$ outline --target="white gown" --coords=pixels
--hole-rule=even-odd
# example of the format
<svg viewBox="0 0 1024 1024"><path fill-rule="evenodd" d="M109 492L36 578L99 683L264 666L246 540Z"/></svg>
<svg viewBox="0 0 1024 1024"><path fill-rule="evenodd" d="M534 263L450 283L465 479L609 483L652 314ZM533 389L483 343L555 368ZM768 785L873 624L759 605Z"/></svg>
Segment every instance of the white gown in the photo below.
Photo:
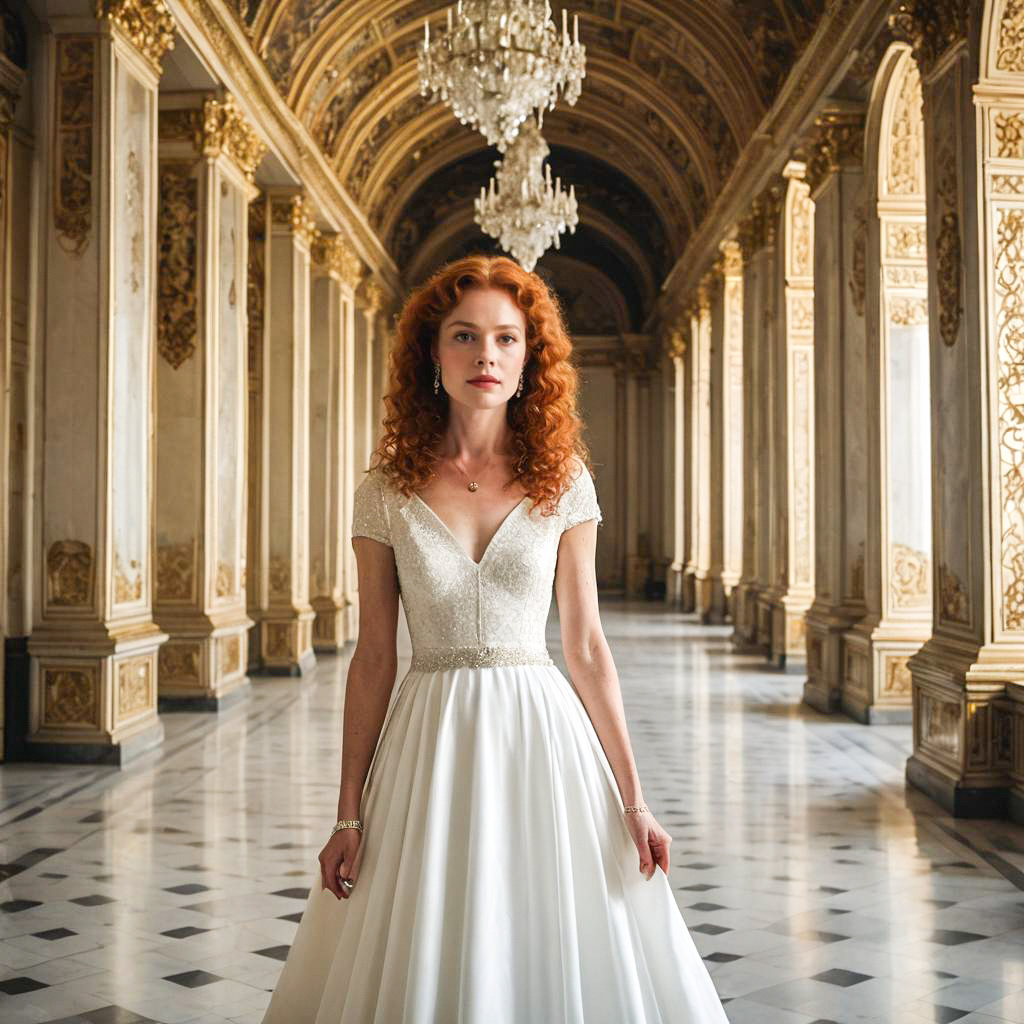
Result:
<svg viewBox="0 0 1024 1024"><path fill-rule="evenodd" d="M727 1024L725 1013L660 866L645 880L614 777L592 723L573 686L549 658L545 638L560 533L582 521L601 518L592 479L582 465L554 516L545 517L525 498L504 520L477 564L438 517L417 495L407 499L375 469L356 488L352 533L392 545L413 648L413 664L394 692L364 788L361 811L364 826L358 877L350 899L340 900L322 887L318 861L311 868L311 893L263 1024Z"/></svg>

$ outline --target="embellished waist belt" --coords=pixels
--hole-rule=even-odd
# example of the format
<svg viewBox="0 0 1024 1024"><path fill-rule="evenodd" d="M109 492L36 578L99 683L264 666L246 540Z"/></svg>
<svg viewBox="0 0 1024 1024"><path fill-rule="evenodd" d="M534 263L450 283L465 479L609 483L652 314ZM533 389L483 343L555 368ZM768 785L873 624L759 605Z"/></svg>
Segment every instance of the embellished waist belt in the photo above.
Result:
<svg viewBox="0 0 1024 1024"><path fill-rule="evenodd" d="M431 672L458 667L486 667L524 665L554 665L547 648L533 645L479 645L473 645L430 648L413 652L410 670Z"/></svg>

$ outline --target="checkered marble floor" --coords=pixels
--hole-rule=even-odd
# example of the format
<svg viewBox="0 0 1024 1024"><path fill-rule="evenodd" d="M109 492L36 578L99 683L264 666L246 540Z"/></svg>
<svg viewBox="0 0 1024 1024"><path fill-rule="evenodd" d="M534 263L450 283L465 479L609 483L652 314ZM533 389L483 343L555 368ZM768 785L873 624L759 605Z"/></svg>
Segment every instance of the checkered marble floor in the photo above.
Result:
<svg viewBox="0 0 1024 1024"><path fill-rule="evenodd" d="M863 726L801 706L802 675L769 671L757 657L733 655L726 627L706 627L657 605L604 601L603 620L617 662L646 800L673 837L671 879L680 907L733 1024L879 1024L1024 1022L1024 829L1004 822L954 820L904 782L904 762L911 745L909 726ZM307 680L254 678L251 699L221 715L167 714L164 747L128 770L66 766L0 766L0 1021L110 1024L259 1022L295 930L310 871L335 812L345 657L323 658ZM551 618L548 645L559 662L557 622Z"/></svg>

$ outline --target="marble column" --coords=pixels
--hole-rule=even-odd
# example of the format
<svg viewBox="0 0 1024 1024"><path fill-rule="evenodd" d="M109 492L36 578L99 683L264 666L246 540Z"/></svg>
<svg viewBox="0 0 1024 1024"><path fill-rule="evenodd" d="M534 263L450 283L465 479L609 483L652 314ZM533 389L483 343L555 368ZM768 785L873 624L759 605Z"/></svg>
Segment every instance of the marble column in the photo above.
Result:
<svg viewBox="0 0 1024 1024"><path fill-rule="evenodd" d="M686 535L687 519L686 496L686 369L684 358L687 345L684 324L680 322L672 326L666 333L664 349L668 363L667 432L667 538L671 560L666 573L666 601L671 607L684 608L683 587L686 559Z"/></svg>
<svg viewBox="0 0 1024 1024"><path fill-rule="evenodd" d="M380 344L378 329L378 315L383 299L383 289L370 275L362 280L357 293L355 371L356 388L355 411L356 418L355 431L356 444L355 457L356 480L361 480L362 475L369 466L375 446L379 408L378 376L375 370L376 359L375 350Z"/></svg>
<svg viewBox="0 0 1024 1024"><path fill-rule="evenodd" d="M704 275L699 290L699 345L697 379L697 456L698 462L697 525L696 610L704 623L721 623L725 621L726 605L722 581L722 488L721 461L722 304L722 284L720 266Z"/></svg>
<svg viewBox="0 0 1024 1024"><path fill-rule="evenodd" d="M350 381L346 379L346 361L351 333L352 302L350 280L360 264L351 247L342 236L318 234L312 247L314 275L311 288L310 398L310 602L316 614L313 630L314 651L339 651L349 638L345 592L347 551L350 540L350 500L345 479L350 480L346 425L350 403Z"/></svg>
<svg viewBox="0 0 1024 1024"><path fill-rule="evenodd" d="M157 94L163 53L171 46L175 22L161 0L131 7L101 1L96 22L54 23L39 73L50 78L42 96L52 128L51 165L39 226L48 285L41 315L39 484L42 496L37 564L39 592L28 649L31 661L27 757L123 763L163 740L163 726L157 715L157 651L168 636L153 621L152 527L157 176Z"/></svg>
<svg viewBox="0 0 1024 1024"><path fill-rule="evenodd" d="M868 456L864 292L866 233L863 157L864 117L860 107L836 102L829 105L818 121L818 130L807 172L815 207L814 240L815 527L815 598L807 614L807 677L803 699L823 713L840 709L847 672L857 672L859 661L847 661L844 636L865 612L864 566L867 525ZM854 676L849 685L858 686Z"/></svg>
<svg viewBox="0 0 1024 1024"><path fill-rule="evenodd" d="M931 637L908 662L912 684L914 752L907 762L907 778L956 816L1024 816L1024 541L1024 483L1020 441L1024 428L1019 385L1024 353L1020 313L1024 282L1024 113L1024 57L1019 43L1024 24L1019 3L985 3L983 13L966 2L902 3L893 25L911 41L923 81L927 222L928 279L931 378L933 567L934 621Z"/></svg>
<svg viewBox="0 0 1024 1024"><path fill-rule="evenodd" d="M306 199L299 193L276 189L269 194L269 220L264 291L263 394L259 512L261 519L258 544L261 550L259 601L255 616L259 624L261 669L272 674L302 675L315 667L311 626L316 615L309 603L309 470L310 246L315 228Z"/></svg>
<svg viewBox="0 0 1024 1024"><path fill-rule="evenodd" d="M776 281L777 269L776 244L781 213L782 188L774 181L760 195L757 203L760 247L756 257L760 264L757 280L760 296L757 303L759 318L757 325L758 392L753 413L757 421L754 433L754 467L757 478L754 523L756 578L756 614L755 649L766 656L770 655L772 627L772 606L777 602L778 580L775 569L780 541L777 516L779 452L775 448L773 427L778 401L778 380L774 355L776 344Z"/></svg>
<svg viewBox="0 0 1024 1024"><path fill-rule="evenodd" d="M813 208L803 162L791 161L782 172L786 183L777 260L776 328L772 353L775 402L772 429L776 471L774 522L773 577L777 584L770 594L771 636L769 659L779 668L792 659L804 660L806 647L805 615L814 597L814 433Z"/></svg>
<svg viewBox="0 0 1024 1024"><path fill-rule="evenodd" d="M12 310L21 307L21 296L17 301L12 293L12 258L15 254L16 238L12 223L13 210L9 200L14 184L27 193L15 165L15 108L24 85L25 71L7 54L0 51L0 496L0 539L0 578L4 583L0 597L0 762L5 758L5 687L6 639L11 634L27 633L28 629L12 631L12 621L18 610L14 605L19 604L15 581L24 578L20 566L22 555L9 552L7 538L23 536L20 526L21 510L14 507L16 491L12 486L14 478L23 476L14 468L27 462L27 450L18 450L18 440L12 437L11 423L15 418L14 409L21 404L18 396L25 396L27 384L17 366L22 357L14 351L23 347L15 337Z"/></svg>
<svg viewBox="0 0 1024 1024"><path fill-rule="evenodd" d="M700 488L700 424L699 409L700 387L699 379L700 321L699 301L693 301L683 313L689 328L688 333L689 342L684 353L684 367L686 395L685 424L686 500L687 522L685 533L686 561L683 572L682 591L682 611L695 613L697 605L697 573L701 510L700 504L704 493Z"/></svg>
<svg viewBox="0 0 1024 1024"><path fill-rule="evenodd" d="M930 394L922 103L920 76L907 46L894 45L882 60L868 122L869 214L867 225L866 297L867 363L866 416L869 466L865 574L865 616L845 636L847 666L842 697L843 711L862 722L911 722L911 675L906 663L931 633L931 505Z"/></svg>
<svg viewBox="0 0 1024 1024"><path fill-rule="evenodd" d="M722 563L722 582L726 603L731 609L737 595L736 590L742 573L744 489L744 468L743 289L743 264L739 242L733 240L722 242L722 387L721 391Z"/></svg>
<svg viewBox="0 0 1024 1024"><path fill-rule="evenodd" d="M358 630L358 576L355 554L351 544L351 530L355 489L362 478L362 468L357 474L356 413L357 404L356 353L356 292L363 274L363 265L354 252L346 248L343 259L339 260L342 334L341 379L341 410L339 447L341 496L340 523L341 551L339 557L342 576L343 611L342 616L345 639L352 642L356 639Z"/></svg>
<svg viewBox="0 0 1024 1024"><path fill-rule="evenodd" d="M159 253L156 364L157 410L155 484L156 622L170 635L158 658L158 690L161 709L217 709L237 700L248 690L245 653L250 625L245 599L247 491L246 474L246 297L248 204L258 193L251 181L265 148L228 95L223 99L163 94L159 119L159 147L157 240Z"/></svg>
<svg viewBox="0 0 1024 1024"><path fill-rule="evenodd" d="M630 482L632 500L626 503L624 510L625 594L629 597L643 596L650 558L650 460L647 454L651 451L650 410L650 373L648 362L649 339L647 335L626 333L622 335L622 350L617 370L623 399L623 415L620 423L621 447L624 454L623 477Z"/></svg>

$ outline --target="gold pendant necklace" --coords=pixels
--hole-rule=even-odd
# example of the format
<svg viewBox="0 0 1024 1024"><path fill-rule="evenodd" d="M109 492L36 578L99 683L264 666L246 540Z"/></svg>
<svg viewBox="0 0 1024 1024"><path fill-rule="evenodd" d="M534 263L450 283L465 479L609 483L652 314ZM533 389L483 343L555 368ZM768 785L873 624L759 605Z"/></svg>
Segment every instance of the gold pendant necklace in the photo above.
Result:
<svg viewBox="0 0 1024 1024"><path fill-rule="evenodd" d="M476 480L471 480L462 468L457 464L453 457L452 463L467 480L468 481L467 489L471 492L475 492L478 488L478 484ZM487 469L493 460L493 455L484 466L482 472Z"/></svg>

